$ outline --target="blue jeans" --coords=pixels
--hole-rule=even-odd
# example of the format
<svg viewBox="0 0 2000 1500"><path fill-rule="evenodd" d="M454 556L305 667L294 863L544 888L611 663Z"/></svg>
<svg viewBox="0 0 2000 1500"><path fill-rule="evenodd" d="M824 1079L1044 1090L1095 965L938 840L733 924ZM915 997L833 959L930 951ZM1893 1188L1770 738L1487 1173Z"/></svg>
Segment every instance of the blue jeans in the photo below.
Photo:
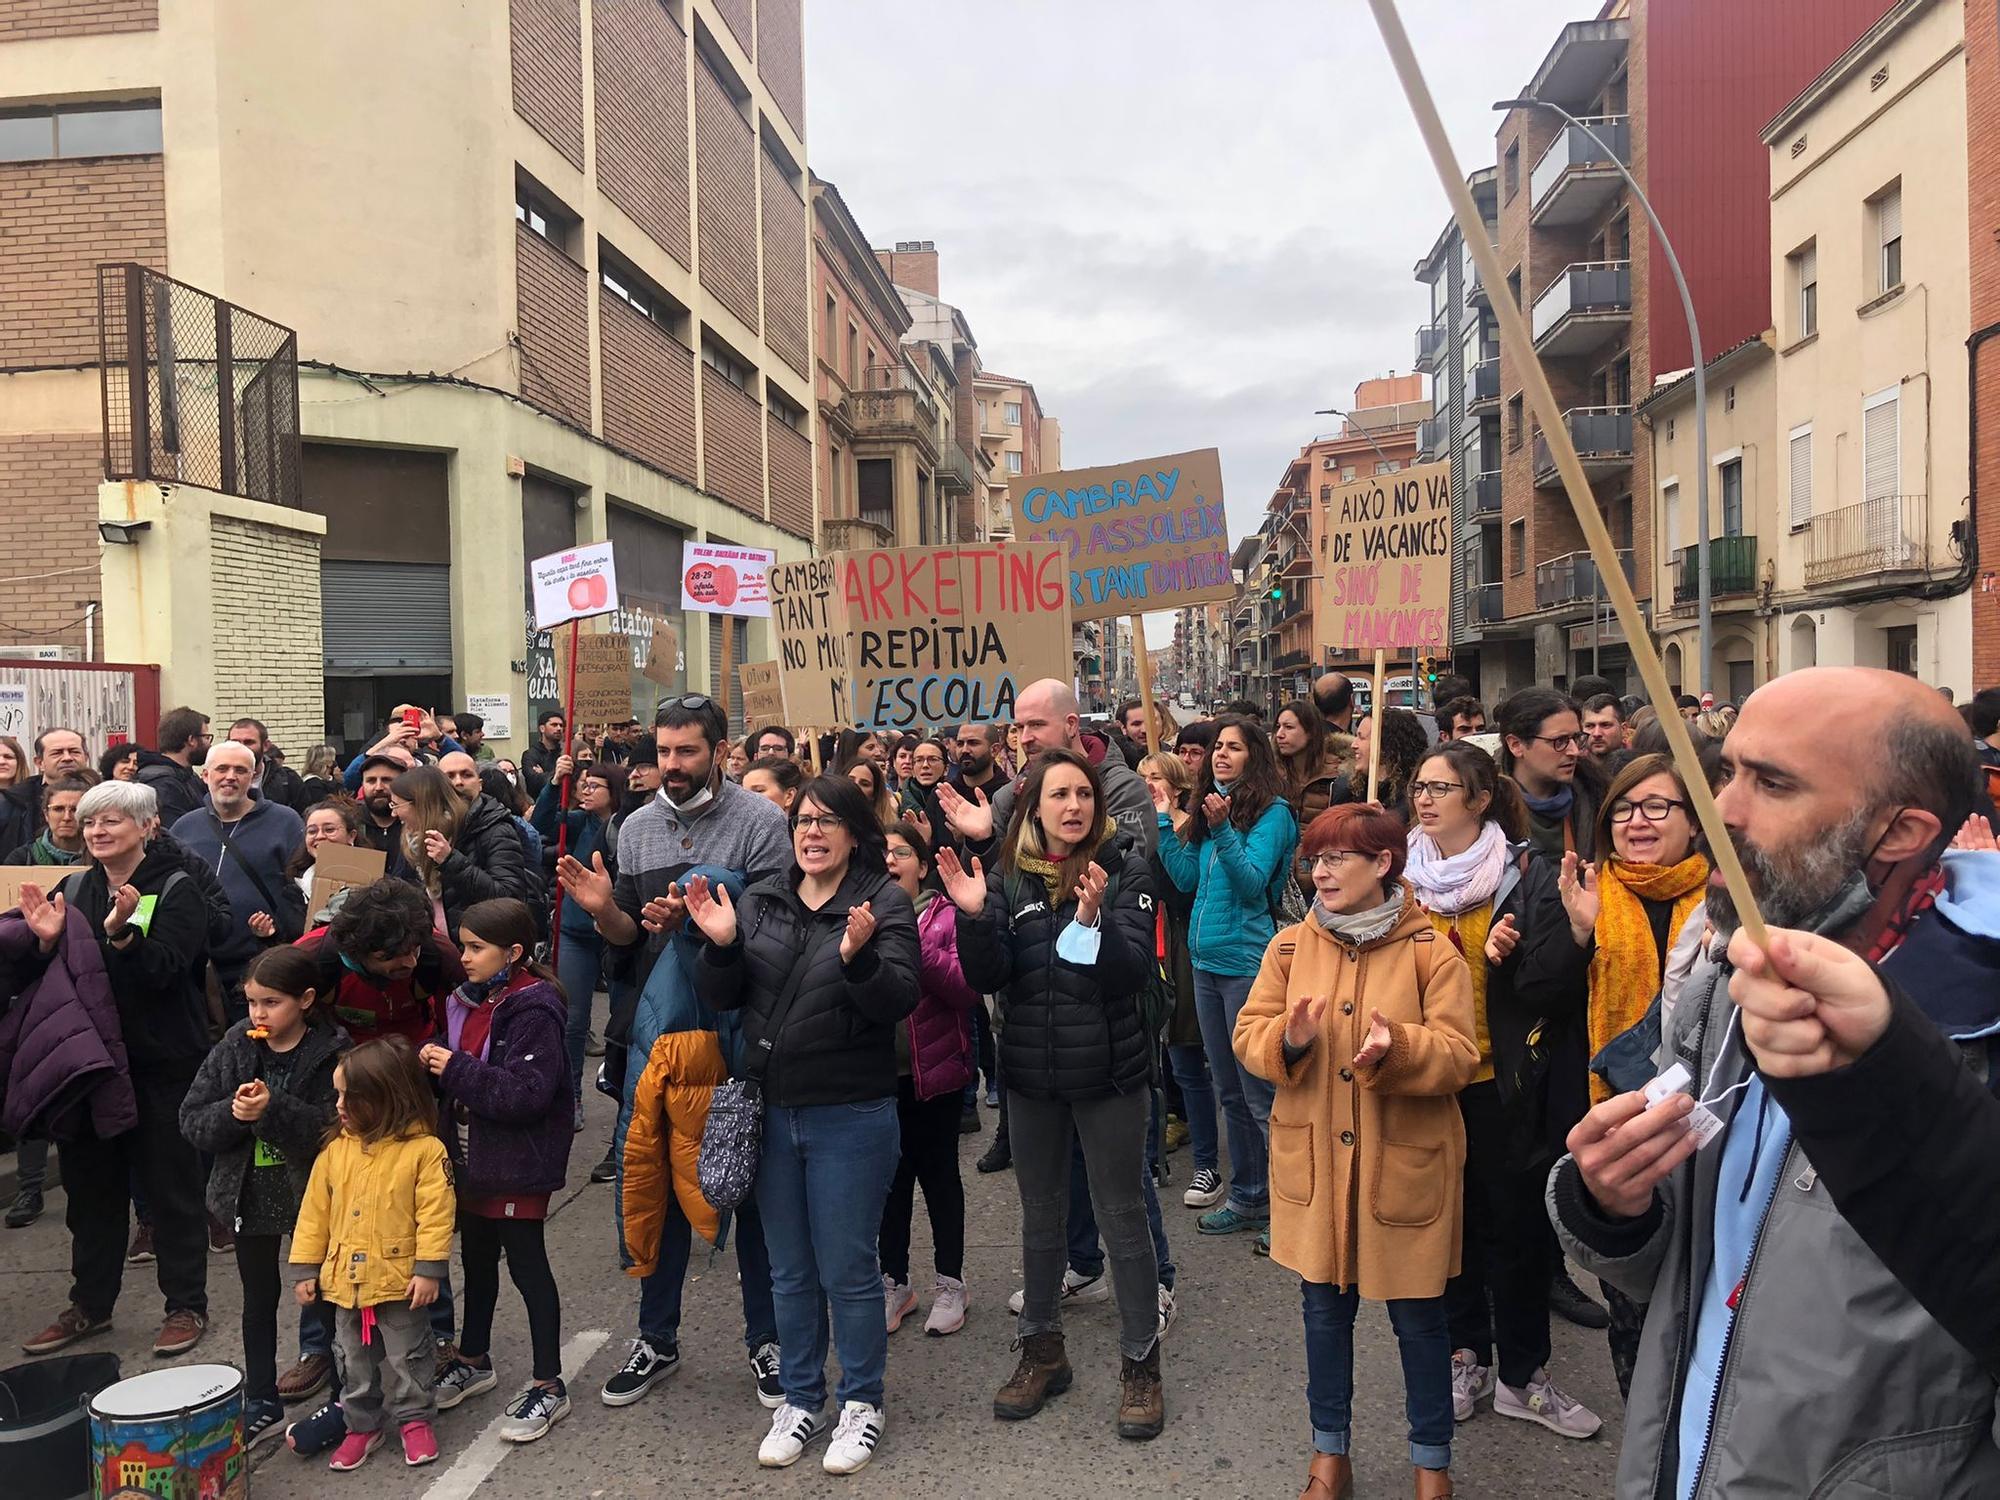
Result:
<svg viewBox="0 0 2000 1500"><path fill-rule="evenodd" d="M692 1251L692 1228L670 1188L656 1269L640 1281L639 1333L658 1350L676 1349L681 1320L684 1282ZM772 1303L772 1280L762 1224L754 1197L740 1205L734 1215L734 1233L744 1319L746 1348L751 1352L779 1340Z"/></svg>
<svg viewBox="0 0 2000 1500"><path fill-rule="evenodd" d="M1101 1275L1106 1261L1090 1196L1080 1137L1073 1148L1069 1189L1067 1265L1081 1276ZM1158 1282L1172 1291L1177 1282L1177 1270L1171 1258L1157 1194L1149 1167L1144 1172L1145 1205L1158 1268ZM1156 1159L1160 1135L1160 1110L1152 1110L1148 1141L1148 1161Z"/></svg>
<svg viewBox="0 0 2000 1500"><path fill-rule="evenodd" d="M1196 968L1193 975L1196 1009L1215 1092L1219 1097L1227 1131L1231 1171L1227 1204L1241 1214L1259 1218L1268 1214L1268 1121L1276 1087L1254 1076L1238 1064L1233 1049L1233 1029L1253 983L1250 976L1221 976Z"/></svg>
<svg viewBox="0 0 2000 1500"><path fill-rule="evenodd" d="M1170 1068L1181 1093L1184 1120L1187 1125L1195 1169L1219 1169L1219 1137L1214 1090L1204 1048L1200 1046L1169 1045L1166 1049Z"/></svg>
<svg viewBox="0 0 2000 1500"><path fill-rule="evenodd" d="M1451 1345L1443 1297L1388 1301L1386 1306L1398 1341L1404 1375L1411 1464L1430 1469L1448 1469L1454 1425L1451 1384ZM1306 1338L1307 1394L1315 1452L1342 1455L1349 1453L1353 1383L1353 1329L1359 1302L1357 1290L1302 1280L1301 1287Z"/></svg>
<svg viewBox="0 0 2000 1500"><path fill-rule="evenodd" d="M566 930L561 933L557 964L557 975L567 998L566 1042L572 1082L573 1099L580 1099L595 994L604 966L605 947L602 937L593 930L579 933Z"/></svg>
<svg viewBox="0 0 2000 1500"><path fill-rule="evenodd" d="M829 1310L841 1371L836 1403L858 1402L882 1406L888 1337L877 1247L883 1208L901 1155L900 1126L893 1096L858 1103L800 1107L766 1105L756 1195L770 1255L773 1299L780 1339L780 1376L790 1405L814 1413L825 1405Z"/></svg>

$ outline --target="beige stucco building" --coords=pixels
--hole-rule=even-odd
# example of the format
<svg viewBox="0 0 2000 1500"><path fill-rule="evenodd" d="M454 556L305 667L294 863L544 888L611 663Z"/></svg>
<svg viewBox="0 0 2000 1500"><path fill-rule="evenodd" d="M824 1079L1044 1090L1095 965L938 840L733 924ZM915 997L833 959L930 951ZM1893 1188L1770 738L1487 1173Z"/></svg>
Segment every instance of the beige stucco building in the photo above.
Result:
<svg viewBox="0 0 2000 1500"><path fill-rule="evenodd" d="M1777 309L1774 424L1770 434L1779 515L1772 522L1770 611L1777 634L1777 670L1846 663L1892 668L1965 695L1972 690L1969 575L1964 573L1969 492L1966 340L1970 330L1964 13L1959 0L1904 0L1766 129L1771 169L1772 304Z"/></svg>
<svg viewBox="0 0 2000 1500"><path fill-rule="evenodd" d="M546 645L525 628L525 560L579 542L610 538L619 553L621 624L644 636L664 618L683 645L676 685L712 687L720 648L712 616L679 612L681 546L720 540L803 556L815 532L810 241L800 0L540 0L413 6L382 0L315 6L240 6L217 0L65 0L0 18L0 107L54 119L47 159L0 159L0 189L36 213L34 277L48 298L0 297L0 446L21 489L47 508L11 507L0 552L26 549L65 581L51 616L97 594L99 397L92 267L99 260L138 260L298 330L303 518L223 516L319 543L319 574L269 600L321 631L324 723L284 723L284 737L367 737L390 702L504 698L517 743L536 704L555 696ZM101 574L105 653L162 663L165 696L226 717L263 707L256 682L231 683L182 626L188 609L134 594L137 579L187 580L144 552L227 559L209 540L167 543L172 505ZM64 151L66 110L82 108L113 151L99 157ZM739 631L738 660L768 657L762 621ZM157 500L116 487L101 498L108 517ZM152 130L118 131L120 112Z"/></svg>
<svg viewBox="0 0 2000 1500"><path fill-rule="evenodd" d="M981 448L994 460L987 482L987 534L1009 538L1013 533L1008 491L1013 477L1056 471L1062 466L1059 421L1043 413L1034 386L1027 381L983 370L973 382Z"/></svg>

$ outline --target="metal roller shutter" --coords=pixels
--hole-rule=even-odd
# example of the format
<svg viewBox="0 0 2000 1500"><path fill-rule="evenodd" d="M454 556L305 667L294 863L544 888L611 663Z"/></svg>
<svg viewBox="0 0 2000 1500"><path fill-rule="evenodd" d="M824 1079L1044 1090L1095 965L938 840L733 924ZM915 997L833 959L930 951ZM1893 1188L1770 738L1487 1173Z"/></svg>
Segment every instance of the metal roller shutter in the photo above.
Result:
<svg viewBox="0 0 2000 1500"><path fill-rule="evenodd" d="M326 671L333 676L451 671L453 659L448 565L329 560L322 563L323 645Z"/></svg>

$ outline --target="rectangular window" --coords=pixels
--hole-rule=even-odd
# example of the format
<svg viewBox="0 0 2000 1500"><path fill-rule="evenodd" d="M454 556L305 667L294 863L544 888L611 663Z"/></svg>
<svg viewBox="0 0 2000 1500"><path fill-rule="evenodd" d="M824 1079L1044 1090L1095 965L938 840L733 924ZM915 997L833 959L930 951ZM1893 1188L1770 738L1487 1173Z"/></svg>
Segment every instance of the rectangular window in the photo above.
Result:
<svg viewBox="0 0 2000 1500"><path fill-rule="evenodd" d="M1718 465L1721 496L1721 516L1722 534L1726 537L1740 537L1743 533L1743 463L1739 457Z"/></svg>
<svg viewBox="0 0 2000 1500"><path fill-rule="evenodd" d="M803 435L808 433L806 413L804 409L793 402L775 386L766 381L767 409L784 424Z"/></svg>
<svg viewBox="0 0 2000 1500"><path fill-rule="evenodd" d="M1520 158L1519 143L1510 143L1503 154L1503 202L1511 201L1518 191L1520 174Z"/></svg>
<svg viewBox="0 0 2000 1500"><path fill-rule="evenodd" d="M1398 471L1399 465L1394 461L1385 461L1379 460L1374 464L1373 473L1377 476L1392 474Z"/></svg>
<svg viewBox="0 0 2000 1500"><path fill-rule="evenodd" d="M1812 480L1812 429L1809 424L1792 430L1789 439L1788 468L1788 503L1790 528L1796 531L1810 526L1813 515Z"/></svg>
<svg viewBox="0 0 2000 1500"><path fill-rule="evenodd" d="M1524 573L1526 552L1525 535L1525 519L1517 519L1510 523L1508 529L1509 573L1513 576L1518 576Z"/></svg>
<svg viewBox="0 0 2000 1500"><path fill-rule="evenodd" d="M846 348L846 378L850 387L857 387L861 373L859 365L859 339L858 328L850 322L847 329Z"/></svg>
<svg viewBox="0 0 2000 1500"><path fill-rule="evenodd" d="M839 332L838 305L835 297L829 293L825 300L824 321L822 337L824 347L822 357L831 362L839 346Z"/></svg>
<svg viewBox="0 0 2000 1500"><path fill-rule="evenodd" d="M1902 286L1902 254L1901 189L1899 179L1870 201L1870 216L1876 253L1877 283L1874 291L1883 294Z"/></svg>
<svg viewBox="0 0 2000 1500"><path fill-rule="evenodd" d="M1510 452L1518 449L1522 445L1524 429L1524 397L1518 394L1508 399L1506 407L1506 447Z"/></svg>
<svg viewBox="0 0 2000 1500"><path fill-rule="evenodd" d="M1865 500L1872 502L1890 499L1900 492L1900 457L1899 388L1892 387L1864 400L1862 444L1863 454L1863 494Z"/></svg>
<svg viewBox="0 0 2000 1500"><path fill-rule="evenodd" d="M161 107L157 99L92 106L48 107L0 112L0 161L154 154L162 151Z"/></svg>
<svg viewBox="0 0 2000 1500"><path fill-rule="evenodd" d="M1010 474L1017 475L1023 473L1023 456L1020 451L1010 450L1005 453L1005 469Z"/></svg>
<svg viewBox="0 0 2000 1500"><path fill-rule="evenodd" d="M1507 275L1507 288L1510 298L1517 309L1521 308L1522 286L1521 273L1518 267Z"/></svg>
<svg viewBox="0 0 2000 1500"><path fill-rule="evenodd" d="M1022 405L1018 402L1006 402L1004 406L1004 420L1006 425L1012 427L1018 427L1022 425Z"/></svg>
<svg viewBox="0 0 2000 1500"><path fill-rule="evenodd" d="M1795 340L1813 337L1817 332L1817 301L1818 297L1816 241L1807 244L1787 258L1795 323L1792 335Z"/></svg>
<svg viewBox="0 0 2000 1500"><path fill-rule="evenodd" d="M1358 469L1354 466L1343 466L1340 472L1342 483L1352 483L1358 476Z"/></svg>
<svg viewBox="0 0 2000 1500"><path fill-rule="evenodd" d="M1885 667L1890 671L1913 677L1918 675L1917 656L1918 652L1917 629L1915 625L1884 627L1882 631Z"/></svg>
<svg viewBox="0 0 2000 1500"><path fill-rule="evenodd" d="M731 384L750 394L755 376L754 369L746 362L708 335L704 335L702 342L702 360Z"/></svg>
<svg viewBox="0 0 2000 1500"><path fill-rule="evenodd" d="M1662 531L1667 553L1671 554L1679 550L1681 545L1680 508L1679 486L1677 482L1669 482L1662 487L1662 506L1663 516Z"/></svg>
<svg viewBox="0 0 2000 1500"><path fill-rule="evenodd" d="M1615 549L1628 551L1632 548L1634 526L1632 496L1626 495L1616 500L1609 509L1608 523Z"/></svg>
<svg viewBox="0 0 2000 1500"><path fill-rule="evenodd" d="M676 338L682 337L687 326L688 310L667 294L649 282L600 241L599 260L602 286L607 293L618 298Z"/></svg>
<svg viewBox="0 0 2000 1500"><path fill-rule="evenodd" d="M581 220L545 191L525 180L516 180L515 218L532 232L573 257L581 257L581 248L575 245L573 236Z"/></svg>

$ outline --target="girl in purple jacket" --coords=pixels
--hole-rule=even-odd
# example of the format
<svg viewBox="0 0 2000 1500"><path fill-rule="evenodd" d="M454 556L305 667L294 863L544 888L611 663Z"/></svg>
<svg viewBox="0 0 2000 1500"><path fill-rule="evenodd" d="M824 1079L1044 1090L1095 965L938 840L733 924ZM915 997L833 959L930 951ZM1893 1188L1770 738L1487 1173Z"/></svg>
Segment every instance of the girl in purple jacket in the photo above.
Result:
<svg viewBox="0 0 2000 1500"><path fill-rule="evenodd" d="M457 1180L461 1248L464 1265L463 1324L457 1355L439 1374L435 1391L439 1408L449 1408L498 1384L489 1353L501 1254L526 1307L531 1333L534 1378L507 1409L500 1436L511 1442L534 1442L570 1411L560 1371L560 1309L557 1285L547 1257L544 1227L551 1195L562 1187L573 1131L565 1031L566 997L552 974L529 957L538 934L527 904L508 898L476 902L460 918L459 938L467 981L447 998L447 1041L426 1043L418 1056L441 1085L444 1130Z"/></svg>
<svg viewBox="0 0 2000 1500"><path fill-rule="evenodd" d="M980 999L962 975L957 952L957 928L953 905L924 884L931 872L932 850L925 838L905 823L887 829L887 869L917 908L920 945L920 1002L896 1033L901 1157L885 1203L879 1238L887 1329L893 1334L919 1300L909 1283L909 1251L915 1187L922 1186L932 1230L936 1272L934 1299L924 1330L933 1337L955 1333L964 1323L967 1295L962 1276L965 1206L957 1156L962 1092L971 1077L969 1015Z"/></svg>

